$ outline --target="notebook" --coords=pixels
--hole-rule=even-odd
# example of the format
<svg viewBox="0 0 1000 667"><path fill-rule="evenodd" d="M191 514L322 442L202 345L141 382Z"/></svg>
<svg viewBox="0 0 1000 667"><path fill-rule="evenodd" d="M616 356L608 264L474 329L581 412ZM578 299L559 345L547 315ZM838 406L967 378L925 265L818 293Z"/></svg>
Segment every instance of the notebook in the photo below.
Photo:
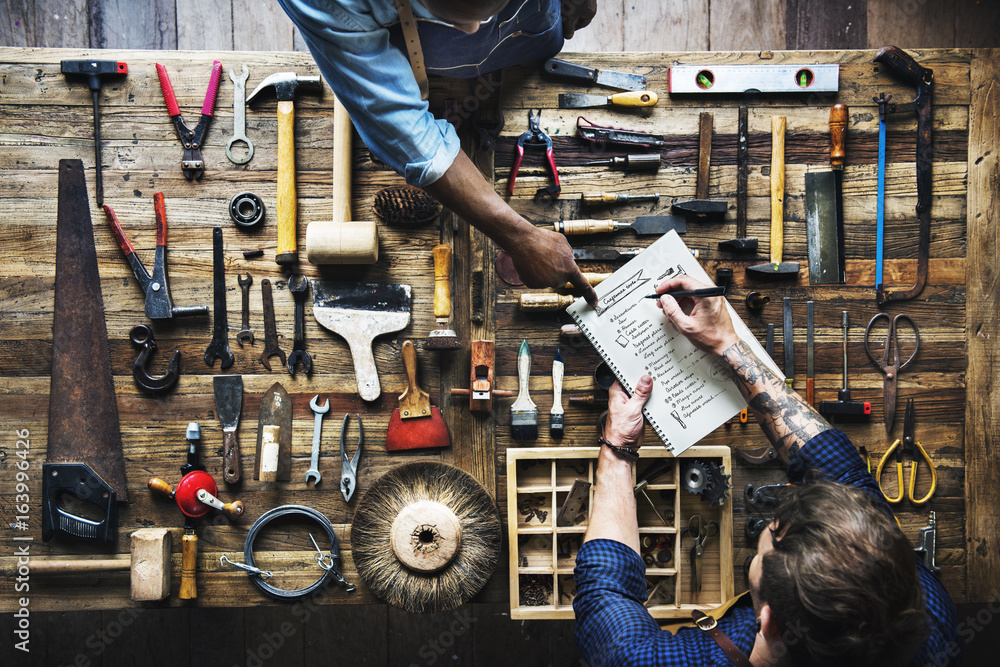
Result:
<svg viewBox="0 0 1000 667"><path fill-rule="evenodd" d="M636 382L644 372L653 378L652 393L643 411L646 419L671 453L677 455L693 445L747 406L728 370L714 355L700 351L667 321L655 300L646 298L662 280L686 274L706 285L714 284L674 230L670 231L595 287L599 304L592 308L582 297L566 309L612 370L623 387L631 394ZM727 301L727 305L737 334L779 378L784 376Z"/></svg>

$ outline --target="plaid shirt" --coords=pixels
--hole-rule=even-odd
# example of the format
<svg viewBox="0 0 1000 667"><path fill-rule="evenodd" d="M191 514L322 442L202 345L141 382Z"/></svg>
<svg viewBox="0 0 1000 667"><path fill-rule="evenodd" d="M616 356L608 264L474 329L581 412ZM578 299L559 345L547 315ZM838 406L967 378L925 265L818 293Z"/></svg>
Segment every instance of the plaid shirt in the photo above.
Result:
<svg viewBox="0 0 1000 667"><path fill-rule="evenodd" d="M682 628L674 635L662 630L643 605L646 598L645 566L641 558L630 548L614 540L599 539L586 542L578 552L575 570L576 594L573 604L577 621L576 639L585 661L593 667L634 665L653 666L732 665L722 650L708 634L696 628ZM859 487L877 496L891 515L891 510L850 440L839 430L829 430L815 436L790 463L787 474L790 482L798 484L809 469L820 470L826 479ZM931 630L913 666L963 665L956 611L950 597L938 580L918 557L917 568L926 601L926 610ZM750 655L756 637L755 616L748 596L744 596L719 622L718 626L746 655Z"/></svg>

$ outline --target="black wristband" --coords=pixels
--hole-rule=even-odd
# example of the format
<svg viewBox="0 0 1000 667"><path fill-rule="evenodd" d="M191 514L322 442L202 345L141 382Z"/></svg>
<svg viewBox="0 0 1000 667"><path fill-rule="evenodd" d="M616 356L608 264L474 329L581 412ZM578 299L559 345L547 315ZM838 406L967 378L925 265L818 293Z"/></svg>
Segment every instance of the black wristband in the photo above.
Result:
<svg viewBox="0 0 1000 667"><path fill-rule="evenodd" d="M622 446L613 445L602 436L604 435L599 435L598 442L603 445L608 447L615 455L622 459L632 462L637 461L639 458L638 450Z"/></svg>

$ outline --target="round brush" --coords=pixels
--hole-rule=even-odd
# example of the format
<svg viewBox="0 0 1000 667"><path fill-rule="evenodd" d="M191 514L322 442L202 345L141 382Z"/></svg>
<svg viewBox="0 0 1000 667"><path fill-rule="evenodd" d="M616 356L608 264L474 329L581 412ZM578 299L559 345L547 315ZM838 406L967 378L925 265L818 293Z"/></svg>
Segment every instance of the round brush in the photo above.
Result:
<svg viewBox="0 0 1000 667"><path fill-rule="evenodd" d="M352 555L358 574L375 595L392 605L414 613L448 611L465 603L481 590L493 572L499 559L502 537L499 514L490 495L471 475L453 466L425 461L397 466L378 479L360 501L354 516L351 532Z"/></svg>

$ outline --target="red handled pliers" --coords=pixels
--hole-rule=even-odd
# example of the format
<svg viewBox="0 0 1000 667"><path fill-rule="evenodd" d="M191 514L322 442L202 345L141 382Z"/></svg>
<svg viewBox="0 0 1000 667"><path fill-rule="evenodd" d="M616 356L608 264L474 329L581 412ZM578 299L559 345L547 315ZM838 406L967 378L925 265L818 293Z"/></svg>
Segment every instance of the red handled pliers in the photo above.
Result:
<svg viewBox="0 0 1000 667"><path fill-rule="evenodd" d="M535 199L545 196L555 199L559 196L561 189L557 168L554 160L553 143L551 139L540 127L540 118L541 108L537 111L529 110L529 130L525 132L517 139L517 156L513 165L509 181L508 194L513 195L514 186L522 160L524 156L525 147L538 148L545 148L546 157L554 179L554 185L540 189L536 192Z"/></svg>
<svg viewBox="0 0 1000 667"><path fill-rule="evenodd" d="M201 111L201 119L193 131L184 123L165 67L159 63L155 64L163 95L167 108L184 148L181 165L185 178L190 181L201 178L204 171L204 163L200 148L212 116L222 71L222 64L218 61L214 61L209 84Z"/></svg>

